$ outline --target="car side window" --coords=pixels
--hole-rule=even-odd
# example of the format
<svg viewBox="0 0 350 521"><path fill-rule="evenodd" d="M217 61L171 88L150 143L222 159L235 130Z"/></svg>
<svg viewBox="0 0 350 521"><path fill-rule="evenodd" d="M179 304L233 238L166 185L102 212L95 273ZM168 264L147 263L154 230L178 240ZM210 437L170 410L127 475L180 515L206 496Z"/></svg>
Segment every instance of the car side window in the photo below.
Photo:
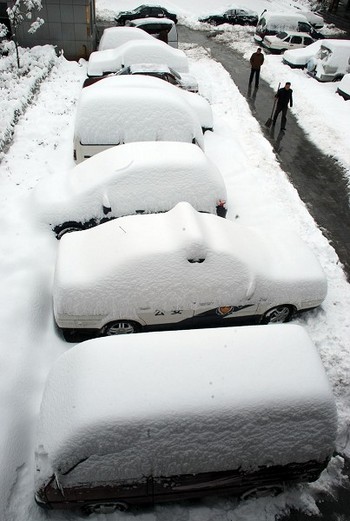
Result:
<svg viewBox="0 0 350 521"><path fill-rule="evenodd" d="M305 45L309 45L313 43L313 40L311 38L307 37L305 37L304 40Z"/></svg>
<svg viewBox="0 0 350 521"><path fill-rule="evenodd" d="M286 37L283 41L288 42L290 42L290 36Z"/></svg>
<svg viewBox="0 0 350 521"><path fill-rule="evenodd" d="M309 33L311 29L311 26L308 24L303 22L299 22L298 25L298 31L303 32L305 32Z"/></svg>
<svg viewBox="0 0 350 521"><path fill-rule="evenodd" d="M298 36L293 36L291 39L291 43L296 44L301 44L302 42L302 37Z"/></svg>

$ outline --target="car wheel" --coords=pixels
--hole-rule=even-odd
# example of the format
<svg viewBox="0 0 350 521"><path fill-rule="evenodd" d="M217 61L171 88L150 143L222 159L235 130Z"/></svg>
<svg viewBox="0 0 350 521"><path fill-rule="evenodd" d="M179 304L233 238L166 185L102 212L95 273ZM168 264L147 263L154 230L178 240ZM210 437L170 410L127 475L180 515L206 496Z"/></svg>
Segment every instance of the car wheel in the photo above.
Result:
<svg viewBox="0 0 350 521"><path fill-rule="evenodd" d="M83 515L100 514L105 514L112 513L117 511L121 512L125 512L128 508L128 504L124 502L116 501L117 502L100 503L96 503L83 506L82 511Z"/></svg>
<svg viewBox="0 0 350 521"><path fill-rule="evenodd" d="M112 322L108 324L103 328L102 333L105 336L110 336L124 334L130 334L138 332L141 328L140 325L135 322L126 320L122 320L118 321Z"/></svg>
<svg viewBox="0 0 350 521"><path fill-rule="evenodd" d="M81 223L73 222L67 222L57 227L53 230L56 234L56 237L59 241L66 233L70 233L75 231L79 231L83 230L83 227Z"/></svg>
<svg viewBox="0 0 350 521"><path fill-rule="evenodd" d="M272 308L266 312L263 316L261 323L265 324L272 323L283 323L289 321L292 315L292 308L288 305L281 305Z"/></svg>
<svg viewBox="0 0 350 521"><path fill-rule="evenodd" d="M280 485L275 485L267 486L269 485L266 486L256 487L249 490L242 494L240 497L241 500L255 499L263 497L274 496L275 496L283 492L283 487Z"/></svg>

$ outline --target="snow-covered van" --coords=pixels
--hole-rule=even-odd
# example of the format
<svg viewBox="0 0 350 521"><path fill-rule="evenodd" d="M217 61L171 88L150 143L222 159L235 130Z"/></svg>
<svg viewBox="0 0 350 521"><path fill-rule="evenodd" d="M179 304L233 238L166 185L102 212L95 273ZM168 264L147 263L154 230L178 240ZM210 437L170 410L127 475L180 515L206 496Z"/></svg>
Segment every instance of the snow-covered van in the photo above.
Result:
<svg viewBox="0 0 350 521"><path fill-rule="evenodd" d="M196 94L184 91L158 78L130 76L106 78L82 90L77 108L74 135L74 159L78 163L96 154L113 146L138 141L173 141L194 143L204 148L203 132L198 116L194 109L186 100L190 96L198 96L203 103L207 101ZM154 87L149 83L160 85L159 89Z"/></svg>
<svg viewBox="0 0 350 521"><path fill-rule="evenodd" d="M331 41L325 40L323 41L319 50L316 55L309 60L306 65L308 73L311 76L322 82L337 81L341 79L345 74L350 73L350 40L339 39L339 40L332 39Z"/></svg>
<svg viewBox="0 0 350 521"><path fill-rule="evenodd" d="M336 406L327 377L316 349L305 330L297 325L262 326L149 333L97 339L78 344L59 357L48 376L41 405L36 448L36 475L35 498L38 505L51 509L79 509L86 513L107 513L135 506L222 494L244 496L268 489L275 493L296 482L316 480L333 454L337 423Z"/></svg>
<svg viewBox="0 0 350 521"><path fill-rule="evenodd" d="M281 12L283 13L265 11L260 17L256 29L254 37L255 41L262 44L266 35L275 35L282 31L290 30L308 33L312 33L313 29L311 25L303 14Z"/></svg>
<svg viewBox="0 0 350 521"><path fill-rule="evenodd" d="M160 18L149 17L145 18L140 18L132 20L126 23L127 26L134 27L141 29L151 35L155 38L165 42L172 47L176 49L178 48L178 36L177 27L174 21L168 18Z"/></svg>

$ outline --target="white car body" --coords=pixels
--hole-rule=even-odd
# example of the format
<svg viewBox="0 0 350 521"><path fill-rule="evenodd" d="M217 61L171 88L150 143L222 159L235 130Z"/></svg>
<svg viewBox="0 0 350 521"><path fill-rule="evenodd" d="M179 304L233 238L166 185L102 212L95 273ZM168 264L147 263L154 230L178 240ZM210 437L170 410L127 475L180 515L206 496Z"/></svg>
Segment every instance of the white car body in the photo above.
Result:
<svg viewBox="0 0 350 521"><path fill-rule="evenodd" d="M116 72L123 67L136 63L146 62L159 63L165 63L180 72L189 72L188 60L185 53L179 49L175 49L163 42L152 37L152 40L130 41L121 45L115 49L110 49L92 52L89 58L87 72L88 76L102 76L107 73Z"/></svg>
<svg viewBox="0 0 350 521"><path fill-rule="evenodd" d="M350 98L350 73L343 76L338 85L337 91L345 100L349 100Z"/></svg>
<svg viewBox="0 0 350 521"><path fill-rule="evenodd" d="M303 48L290 50L285 51L283 55L283 62L288 65L292 68L302 68L306 67L307 62L314 56L316 55L320 48L323 40L318 40L313 43Z"/></svg>
<svg viewBox="0 0 350 521"><path fill-rule="evenodd" d="M122 26L120 27L111 27L104 29L103 33L98 46L98 51L102 51L110 49L115 49L128 42L132 40L141 40L143 41L148 40L152 40L153 37L141 29L134 27L126 27Z"/></svg>
<svg viewBox="0 0 350 521"><path fill-rule="evenodd" d="M206 101L200 96L177 88L158 78L129 76L129 77L114 77L106 78L82 90L78 103L75 122L74 139L74 157L77 163L113 146L138 141L176 141L198 144L203 150L204 144L202 128L197 114L191 105L186 101L185 96L198 96L201 100ZM159 89L144 84L145 80L153 80L166 87ZM144 85L137 89L136 85Z"/></svg>
<svg viewBox="0 0 350 521"><path fill-rule="evenodd" d="M166 76L168 83L175 84L172 82L177 81L176 86L184 89L190 92L198 93L198 82L196 78L192 74L186 73L180 73L176 71L172 68L165 64L140 63L131 65L127 68L130 74L132 75L136 74L150 76L157 76L159 74ZM120 75L124 75L123 70L122 70L115 74Z"/></svg>
<svg viewBox="0 0 350 521"><path fill-rule="evenodd" d="M309 75L321 82L337 81L341 79L345 74L350 73L350 40L336 40L323 40L319 50L316 55L308 60L306 67Z"/></svg>
<svg viewBox="0 0 350 521"><path fill-rule="evenodd" d="M227 194L224 181L218 168L210 161L199 147L189 143L157 141L130 143L110 148L75 166L72 170L41 181L34 191L33 205L40 210L41 220L51 224L58 237L68 230L88 228L107 220L127 215L170 211L180 201L187 201L198 211L213 213L221 212L225 206Z"/></svg>
<svg viewBox="0 0 350 521"><path fill-rule="evenodd" d="M127 506L213 495L219 492L239 496L244 492L274 485L316 480L334 452L337 429L337 411L334 397L318 352L307 333L300 325L276 325L270 326L223 328L143 334L118 338L99 338L72 347L55 360L45 385L37 428L35 490L37 503L46 508L80 508L87 504L104 505Z"/></svg>
<svg viewBox="0 0 350 521"><path fill-rule="evenodd" d="M289 49L296 49L311 45L314 41L308 33L297 32L287 31L283 31L276 35L266 36L263 41L263 45L267 50L279 52L283 52Z"/></svg>
<svg viewBox="0 0 350 521"><path fill-rule="evenodd" d="M319 262L306 244L292 233L267 231L240 226L234 222L213 215L196 212L188 203L183 202L165 214L124 217L87 230L64 235L59 243L53 294L54 315L58 327L67 330L94 330L95 334L114 334L120 328L120 321L148 328L191 327L218 325L249 318L255 322L270 317L268 311L282 305L292 311L299 311L319 306L326 296L327 282Z"/></svg>

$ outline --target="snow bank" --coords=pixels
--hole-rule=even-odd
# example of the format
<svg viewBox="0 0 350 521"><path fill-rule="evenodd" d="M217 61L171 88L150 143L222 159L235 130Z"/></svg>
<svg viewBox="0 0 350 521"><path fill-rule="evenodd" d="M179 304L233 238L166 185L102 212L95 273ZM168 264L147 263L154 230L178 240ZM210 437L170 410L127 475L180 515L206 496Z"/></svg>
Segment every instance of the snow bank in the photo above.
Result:
<svg viewBox="0 0 350 521"><path fill-rule="evenodd" d="M264 326L152 333L101 339L85 342L64 353L55 363L48 377L41 408L38 441L41 453L47 452L49 463L39 476L42 481L53 473L63 474L88 457L65 477L65 484L80 482L115 481L153 475L163 476L235 469L250 470L263 466L284 465L293 462L324 461L332 454L336 432L336 407L326 375L316 350L307 334L300 326L290 325Z"/></svg>

